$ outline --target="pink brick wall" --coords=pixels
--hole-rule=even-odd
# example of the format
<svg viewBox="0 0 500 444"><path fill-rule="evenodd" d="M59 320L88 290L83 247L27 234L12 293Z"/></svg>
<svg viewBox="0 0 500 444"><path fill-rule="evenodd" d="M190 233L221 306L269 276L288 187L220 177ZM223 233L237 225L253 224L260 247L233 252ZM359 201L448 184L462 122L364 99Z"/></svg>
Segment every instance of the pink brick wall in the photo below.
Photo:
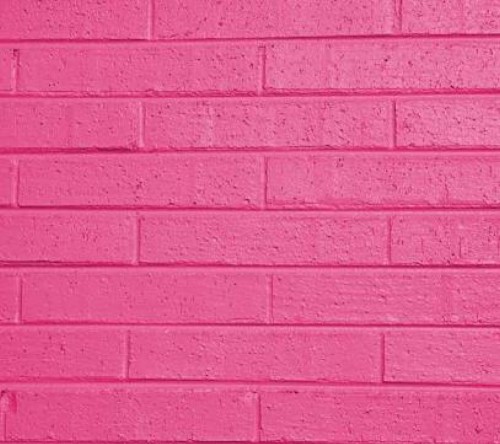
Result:
<svg viewBox="0 0 500 444"><path fill-rule="evenodd" d="M0 0L0 442L184 442L381 443L500 444L500 0Z"/></svg>

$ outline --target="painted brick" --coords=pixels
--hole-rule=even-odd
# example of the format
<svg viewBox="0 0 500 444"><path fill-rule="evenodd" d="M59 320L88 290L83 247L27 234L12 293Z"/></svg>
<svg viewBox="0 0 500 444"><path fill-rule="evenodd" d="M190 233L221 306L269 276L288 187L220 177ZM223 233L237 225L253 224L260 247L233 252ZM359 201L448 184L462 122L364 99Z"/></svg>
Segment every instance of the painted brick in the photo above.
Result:
<svg viewBox="0 0 500 444"><path fill-rule="evenodd" d="M5 323L12 323L18 320L19 315L18 310L19 304L20 290L19 279L15 276L3 273L0 273L0 324Z"/></svg>
<svg viewBox="0 0 500 444"><path fill-rule="evenodd" d="M487 90L500 87L500 43L494 40L476 41L437 41L405 39L387 42L365 41L338 41L330 42L320 41L280 42L269 45L267 55L266 89L274 90L293 90L372 91L432 91Z"/></svg>
<svg viewBox="0 0 500 444"><path fill-rule="evenodd" d="M396 264L417 265L497 265L500 261L500 253L498 246L500 235L500 220L498 216L475 212L477 213L447 215L440 213L425 215L412 215L395 217L392 226L392 262Z"/></svg>
<svg viewBox="0 0 500 444"><path fill-rule="evenodd" d="M229 38L288 37L309 37L318 36L388 34L392 32L393 24L393 6L391 0L358 0L355 7L347 0L333 2L326 0L315 0L304 2L297 0L282 0L269 2L265 0L255 0L251 2L240 0L207 1L202 8L196 0L158 0L156 4L155 26L156 36L162 39L196 39Z"/></svg>
<svg viewBox="0 0 500 444"><path fill-rule="evenodd" d="M0 353L3 365L0 369L0 380L30 380L38 378L94 378L123 377L125 357L125 336L123 332L93 329L84 329L72 330L51 328L23 329L18 327L0 328Z"/></svg>
<svg viewBox="0 0 500 444"><path fill-rule="evenodd" d="M0 251L0 262L21 263L25 262L48 263L127 263L132 261L134 253L133 236L135 222L131 216L114 213L76 213L24 212L10 211L0 213L0 243L3 247Z"/></svg>
<svg viewBox="0 0 500 444"><path fill-rule="evenodd" d="M275 323L306 324L356 324L361 326L370 324L437 325L498 325L500 321L500 302L497 297L500 280L499 272L486 270L472 271L417 271L391 270L379 271L354 270L346 271L279 273L273 276L273 318Z"/></svg>
<svg viewBox="0 0 500 444"><path fill-rule="evenodd" d="M16 0L18 1L0 1L0 15L2 19L0 26L0 39L24 40L25 39L134 39L145 38L147 34L148 11L147 4L144 0L72 0L61 2L57 0Z"/></svg>
<svg viewBox="0 0 500 444"><path fill-rule="evenodd" d="M173 92L181 94L202 93L257 92L259 76L258 63L258 50L256 45L242 44L229 45L165 46L85 47L75 48L67 47L20 49L19 90L41 92L96 92L100 93L113 92Z"/></svg>
<svg viewBox="0 0 500 444"><path fill-rule="evenodd" d="M224 156L188 156L180 157L148 155L125 156L120 155L110 156L64 156L52 158L45 157L30 161L21 161L20 200L21 205L64 206L116 206L123 205L132 206L197 207L257 207L261 205L264 184L262 175L263 167L260 158Z"/></svg>
<svg viewBox="0 0 500 444"><path fill-rule="evenodd" d="M380 380L380 358L381 337L378 332L367 332L320 330L309 330L257 328L215 328L181 329L147 330L131 333L131 353L130 376L134 378L208 380L304 381L376 382Z"/></svg>
<svg viewBox="0 0 500 444"><path fill-rule="evenodd" d="M98 271L82 270L77 271L48 273L44 272L27 274L24 280L23 291L23 318L24 322L80 323L84 322L105 323L254 323L267 321L267 301L266 278L262 275L238 273L214 273L181 271L177 272L156 270L136 271Z"/></svg>
<svg viewBox="0 0 500 444"><path fill-rule="evenodd" d="M472 205L481 206L497 206L500 202L500 158L495 156L464 156L450 155L446 156L428 155L423 156L386 154L323 155L300 155L271 157L268 162L267 202L273 207L292 208L357 208L380 207L424 207Z"/></svg>
<svg viewBox="0 0 500 444"><path fill-rule="evenodd" d="M108 156L98 155L93 157L83 156L73 156L45 157L20 162L20 191L19 200L21 206L151 206L179 208L213 207L236 208L255 208L261 206L263 198L263 161L258 157L208 156L138 155L130 156L116 155Z"/></svg>
<svg viewBox="0 0 500 444"><path fill-rule="evenodd" d="M386 101L349 99L269 99L171 100L146 104L145 146L177 149L196 148L229 148L334 147L338 148L361 147L388 147L391 143L392 137L390 133L391 111L390 103Z"/></svg>
<svg viewBox="0 0 500 444"><path fill-rule="evenodd" d="M11 90L12 69L13 59L13 54L11 50L0 48L0 91L7 91Z"/></svg>
<svg viewBox="0 0 500 444"><path fill-rule="evenodd" d="M498 411L500 407L500 394L498 390L488 392L460 390L454 391L433 390L416 388L410 390L398 389L348 389L283 391L275 393L265 393L262 397L262 439L267 441L358 442L443 442L484 444L494 442L500 432L500 424L498 420Z"/></svg>
<svg viewBox="0 0 500 444"><path fill-rule="evenodd" d="M17 408L16 413L8 416L6 428L7 440L101 441L124 441L137 440L158 441L254 441L257 424L257 398L254 394L242 391L207 388L195 390L175 388L127 388L96 388L35 389L15 392ZM69 415L72 421L60 421Z"/></svg>
<svg viewBox="0 0 500 444"><path fill-rule="evenodd" d="M385 348L385 380L393 382L426 382L449 383L487 384L500 384L500 333L496 331L474 330L433 331L392 332L386 333Z"/></svg>
<svg viewBox="0 0 500 444"><path fill-rule="evenodd" d="M414 99L401 100L397 102L397 144L402 147L471 148L498 148L500 144L500 100L496 98L462 98L442 99Z"/></svg>
<svg viewBox="0 0 500 444"><path fill-rule="evenodd" d="M15 177L15 170L13 162L9 160L0 159L0 206L10 206L13 202L13 193Z"/></svg>
<svg viewBox="0 0 500 444"><path fill-rule="evenodd" d="M500 442L500 297L500 155L500 39L500 0L76 0L0 0L0 441L22 443L102 443L392 443L489 444Z"/></svg>
<svg viewBox="0 0 500 444"><path fill-rule="evenodd" d="M402 11L402 30L406 33L431 34L492 34L500 32L500 0L404 0Z"/></svg>
<svg viewBox="0 0 500 444"><path fill-rule="evenodd" d="M146 215L141 222L141 261L147 263L237 265L323 265L382 264L386 263L387 239L387 225L385 217L359 215L336 216L313 214L306 215L272 214L210 214Z"/></svg>
<svg viewBox="0 0 500 444"><path fill-rule="evenodd" d="M114 102L97 103L93 102L45 100L24 100L20 101L0 101L0 148L96 148L129 147L137 146L139 135L139 105L134 103Z"/></svg>

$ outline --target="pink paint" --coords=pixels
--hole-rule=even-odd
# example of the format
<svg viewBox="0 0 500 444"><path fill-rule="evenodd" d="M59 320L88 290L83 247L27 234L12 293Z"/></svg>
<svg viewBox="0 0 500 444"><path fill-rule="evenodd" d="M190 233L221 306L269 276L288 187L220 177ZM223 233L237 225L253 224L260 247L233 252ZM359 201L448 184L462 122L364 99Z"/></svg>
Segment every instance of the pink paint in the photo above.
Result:
<svg viewBox="0 0 500 444"><path fill-rule="evenodd" d="M403 443L492 444L500 441L500 154L500 0L103 0L0 0L0 442L18 442L190 442Z"/></svg>

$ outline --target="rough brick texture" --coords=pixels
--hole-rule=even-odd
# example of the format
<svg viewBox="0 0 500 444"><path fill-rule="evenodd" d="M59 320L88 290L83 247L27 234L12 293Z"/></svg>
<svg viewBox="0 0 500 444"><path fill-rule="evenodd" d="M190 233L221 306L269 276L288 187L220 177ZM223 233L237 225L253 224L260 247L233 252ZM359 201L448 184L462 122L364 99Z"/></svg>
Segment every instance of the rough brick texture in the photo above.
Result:
<svg viewBox="0 0 500 444"><path fill-rule="evenodd" d="M393 13L393 5L391 0L358 0L354 9L350 0L338 0L334 2L327 0L309 0L305 2L298 0L281 0L277 1L255 0L251 2L240 0L209 1L201 7L197 0L158 0L154 20L155 36L161 39L203 39L226 38L275 37L305 37L351 35L373 35L388 34L392 32L395 20Z"/></svg>
<svg viewBox="0 0 500 444"><path fill-rule="evenodd" d="M146 215L141 222L141 242L140 259L143 263L238 265L328 265L385 264L387 260L387 223L384 217L360 216L325 216L321 214L310 215L294 214L212 214L193 215Z"/></svg>
<svg viewBox="0 0 500 444"><path fill-rule="evenodd" d="M425 34L498 34L500 30L500 2L495 0L403 0L402 13L402 29L404 33Z"/></svg>
<svg viewBox="0 0 500 444"><path fill-rule="evenodd" d="M10 206L13 202L13 191L15 186L15 182L14 165L12 161L0 159L0 206Z"/></svg>
<svg viewBox="0 0 500 444"><path fill-rule="evenodd" d="M11 323L15 322L18 315L18 311L20 296L20 286L19 279L12 275L4 273L0 273L0 324L7 323Z"/></svg>
<svg viewBox="0 0 500 444"><path fill-rule="evenodd" d="M500 157L483 156L431 155L366 155L360 164L359 155L320 155L300 156L296 155L271 157L268 162L268 175L267 202L274 208L334 208L435 207L486 206L497 207L500 203Z"/></svg>
<svg viewBox="0 0 500 444"><path fill-rule="evenodd" d="M396 138L398 146L410 148L448 148L452 149L477 148L500 148L500 100L495 97L482 98L464 97L449 99L407 99L399 101L396 106L396 115L397 125Z"/></svg>
<svg viewBox="0 0 500 444"><path fill-rule="evenodd" d="M131 355L130 376L134 378L170 379L231 380L280 381L377 381L380 377L380 336L376 333L339 332L318 330L309 331L286 329L254 328L239 329L199 329L186 331L172 329L155 332L141 331L131 335Z"/></svg>
<svg viewBox="0 0 500 444"><path fill-rule="evenodd" d="M497 74L500 69L500 43L496 40L454 42L454 41L439 42L424 40L415 42L408 39L396 41L382 42L378 41L294 42L277 43L270 45L267 57L266 88L271 90L300 91L312 90L357 92L364 91L424 91L487 90L500 87L500 80Z"/></svg>
<svg viewBox="0 0 500 444"><path fill-rule="evenodd" d="M26 262L44 263L48 262L65 263L130 263L134 258L134 236L135 228L133 219L130 215L111 213L70 213L28 212L7 211L0 213L0 242L2 246L0 253L0 261L9 263Z"/></svg>
<svg viewBox="0 0 500 444"><path fill-rule="evenodd" d="M8 444L166 444L274 443L309 444L495 444L500 437L500 0L0 0L0 442Z"/></svg>
<svg viewBox="0 0 500 444"><path fill-rule="evenodd" d="M356 270L354 271L328 271L300 273L276 273L273 277L273 319L277 323L312 324L374 325L378 324L391 325L496 325L500 322L500 301L496 297L497 289L500 284L500 274L496 271L471 271L463 272L434 270L428 271L385 270L379 271Z"/></svg>
<svg viewBox="0 0 500 444"><path fill-rule="evenodd" d="M73 330L48 328L32 329L12 328L0 328L0 352L3 364L0 373L0 380L31 380L35 378L49 379L68 378L96 378L119 377L124 376L125 350L125 337L123 333L115 331L95 329L77 329Z"/></svg>
<svg viewBox="0 0 500 444"><path fill-rule="evenodd" d="M48 207L63 206L119 206L142 207L147 206L181 208L211 207L224 208L257 208L263 203L263 161L249 157L237 157L221 156L217 157L195 156L182 157L164 156L84 156L45 157L20 162L20 186L19 205L24 206L44 206Z"/></svg>
<svg viewBox="0 0 500 444"><path fill-rule="evenodd" d="M15 395L16 413L6 425L6 436L8 440L71 441L149 441L153 440L174 441L253 441L256 434L255 427L257 411L257 399L255 394L234 390L210 389L128 388L108 387L80 389L61 388L63 389L20 390ZM69 411L74 415L71 421L61 420Z"/></svg>
<svg viewBox="0 0 500 444"><path fill-rule="evenodd" d="M270 98L263 100L247 99L179 101L169 101L146 104L145 140L148 146L163 148L190 149L230 148L237 149L248 148L319 147L345 148L362 147L387 147L390 142L390 102L375 100L278 99Z"/></svg>
<svg viewBox="0 0 500 444"><path fill-rule="evenodd" d="M193 272L150 271L102 271L82 270L67 272L61 271L28 273L24 279L23 296L23 319L28 322L73 323L91 322L96 323L184 323L188 324L207 323L267 323L267 278L262 275L241 273L213 273L201 274Z"/></svg>
<svg viewBox="0 0 500 444"><path fill-rule="evenodd" d="M475 215L456 213L452 215L446 215L442 213L437 213L432 215L395 217L392 226L392 260L394 264L417 265L496 265L500 263L499 239L500 221L499 216L486 213L479 213Z"/></svg>
<svg viewBox="0 0 500 444"><path fill-rule="evenodd" d="M259 74L258 67L258 50L256 45L219 45L209 45L168 47L164 46L114 47L71 49L73 48L28 49L20 51L20 66L19 91L56 92L143 92L214 93L257 92Z"/></svg>
<svg viewBox="0 0 500 444"><path fill-rule="evenodd" d="M148 11L147 2L143 0L70 0L62 2L55 0L22 0L18 1L4 1L0 3L0 39L25 40L48 39L87 39L91 40L110 39L138 39L145 38L148 33Z"/></svg>
<svg viewBox="0 0 500 444"><path fill-rule="evenodd" d="M500 393L497 389L491 392L462 390L452 391L426 390L421 388L405 389L377 389L298 390L264 394L262 400L262 436L265 440L298 442L307 441L317 442L333 435L338 442L457 442L490 443L495 440L500 432L500 425L498 421L498 410L500 406Z"/></svg>
<svg viewBox="0 0 500 444"><path fill-rule="evenodd" d="M49 100L29 100L9 101L3 100L0 104L0 149L23 148L63 148L70 149L93 148L133 147L138 145L139 133L139 109L136 104L121 102L71 101Z"/></svg>
<svg viewBox="0 0 500 444"><path fill-rule="evenodd" d="M13 59L13 55L12 51L8 50L9 49L0 48L0 91L8 91L11 89L12 75Z"/></svg>
<svg viewBox="0 0 500 444"><path fill-rule="evenodd" d="M415 333L401 332L389 332L386 337L386 357L385 380L389 381L410 382L428 382L496 384L500 383L500 335L498 331L467 331L458 330L450 332L428 331Z"/></svg>

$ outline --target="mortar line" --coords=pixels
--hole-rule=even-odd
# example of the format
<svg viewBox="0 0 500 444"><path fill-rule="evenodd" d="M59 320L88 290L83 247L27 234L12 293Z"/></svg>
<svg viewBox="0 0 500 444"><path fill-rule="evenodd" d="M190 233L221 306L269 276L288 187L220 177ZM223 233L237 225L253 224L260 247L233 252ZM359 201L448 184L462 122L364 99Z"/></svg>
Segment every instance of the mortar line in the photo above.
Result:
<svg viewBox="0 0 500 444"><path fill-rule="evenodd" d="M446 98L454 99L458 101L472 98L497 99L500 94L500 88L426 89L415 88L393 89L291 89L267 89L260 94L256 91L157 91L125 92L121 91L113 92L94 91L90 92L81 91L69 92L20 92L14 96L11 92L0 92L0 101L19 102L33 100L50 100L57 99L70 102L87 103L92 101L133 103L139 101L151 102L168 100L177 101L194 101L207 100L221 102L233 102L237 100L252 101L280 101L287 99L308 102L327 100L342 102L347 100L354 101L393 99L398 100L426 99L430 100Z"/></svg>
<svg viewBox="0 0 500 444"><path fill-rule="evenodd" d="M235 207L222 208L212 207L178 207L171 210L168 206L138 207L129 206L119 207L97 206L60 206L56 207L44 206L23 206L21 211L6 207L0 209L0 214L12 214L15 210L19 214L36 214L43 215L55 212L60 214L87 213L92 214L97 210L104 214L114 214L119 213L123 216L149 216L153 214L165 216L189 214L199 216L232 215L236 214L252 216L260 218L282 215L301 217L305 215L321 217L343 217L347 214L368 219L373 215L384 216L395 216L410 215L425 216L431 214L442 216L464 216L462 217L500 215L500 206L486 207L480 206L420 207L407 206L403 207L359 207L355 206L347 207L326 207L322 208L310 207L272 207L263 212L260 207L251 208L245 207L241 208ZM335 261L331 263L327 262L323 265L343 265ZM167 262L171 265L179 265L183 262ZM384 265L379 263L369 263L366 265ZM490 266L495 264L476 264ZM23 261L14 261L14 263L23 263ZM363 267L363 262L356 264ZM347 263L348 266L356 265ZM114 264L123 263L119 261Z"/></svg>
<svg viewBox="0 0 500 444"><path fill-rule="evenodd" d="M268 294L268 323L272 325L273 323L274 325L274 275L272 274L268 276L267 288Z"/></svg>
<svg viewBox="0 0 500 444"><path fill-rule="evenodd" d="M155 40L155 31L154 27L155 19L154 21L156 8L155 7L155 0L150 0L149 5L148 26L148 40Z"/></svg>
<svg viewBox="0 0 500 444"><path fill-rule="evenodd" d="M7 426L6 421L7 415L5 412L1 412L0 410L0 424L2 436L0 440L1 441L3 442L7 440Z"/></svg>
<svg viewBox="0 0 500 444"><path fill-rule="evenodd" d="M261 442L262 438L262 413L261 398L261 394L257 392L257 435L257 442Z"/></svg>
<svg viewBox="0 0 500 444"><path fill-rule="evenodd" d="M402 31L402 26L403 12L402 14L403 6L403 1L401 0L394 0L395 2L395 30L397 35L400 36L403 34Z"/></svg>
<svg viewBox="0 0 500 444"><path fill-rule="evenodd" d="M259 81L257 91L258 89L258 95L263 95L266 89L266 81L267 59L267 50L266 46L258 46L259 68Z"/></svg>
<svg viewBox="0 0 500 444"><path fill-rule="evenodd" d="M19 200L20 178L20 161L17 159L15 159L13 165L14 163L14 173L12 186L12 205L15 209L19 207Z"/></svg>
<svg viewBox="0 0 500 444"><path fill-rule="evenodd" d="M135 214L134 247L134 252L133 265L139 265L140 263L141 236L141 216L139 212L136 212Z"/></svg>
<svg viewBox="0 0 500 444"><path fill-rule="evenodd" d="M381 333L381 382L382 384L386 383L385 379L386 371L386 340L385 331L384 329Z"/></svg>
<svg viewBox="0 0 500 444"><path fill-rule="evenodd" d="M411 392L418 388L424 390L434 389L438 391L461 392L465 390L472 392L480 391L489 392L493 390L500 394L500 385L493 383L478 383L456 382L452 383L444 382L410 382L388 381L383 384L379 382L369 382L355 381L343 382L339 381L287 380L264 381L260 380L236 380L177 379L147 379L133 378L129 380L121 379L100 380L92 379L40 379L35 382L19 381L2 381L3 386L12 390L15 386L20 390L33 387L42 388L66 388L70 387L78 388L117 387L150 387L159 388L173 387L177 389L209 388L221 390L229 388L237 388L245 390L250 393L256 389L269 390L281 390L285 389L294 390L298 388L305 390L316 390L320 388L327 390L343 390L360 389L377 391L384 390L390 392L394 390L406 390Z"/></svg>
<svg viewBox="0 0 500 444"><path fill-rule="evenodd" d="M263 172L264 184L263 209L268 209L268 200L269 172L269 160L267 156L263 156L263 167L264 171Z"/></svg>
<svg viewBox="0 0 500 444"><path fill-rule="evenodd" d="M12 62L11 71L11 90L12 92L16 92L18 91L19 69L19 50L17 49L13 49L12 54L12 59L11 64Z"/></svg>
<svg viewBox="0 0 500 444"><path fill-rule="evenodd" d="M387 218L387 262L388 260L387 266L391 266L393 261L392 258L392 242L393 232L392 234L393 228L393 224L392 215Z"/></svg>
<svg viewBox="0 0 500 444"><path fill-rule="evenodd" d="M446 34L430 33L406 32L400 34L388 33L382 34L378 33L368 34L331 34L292 36L294 35L283 36L239 37L214 37L184 38L158 39L154 42L166 46L170 45L175 46L198 44L211 44L218 43L235 44L252 42L256 43L289 41L300 42L316 41L320 42L333 41L355 41L364 40L368 41L429 40L451 40L466 41L480 39L487 41L494 41L500 38L500 32L485 33L450 32ZM107 46L143 46L152 43L146 38L139 37L126 39L105 39L61 38L57 39L43 38L36 38L23 40L4 38L0 39L0 46L11 46L15 44L21 46L72 46L76 45L87 46L94 46L98 45Z"/></svg>
<svg viewBox="0 0 500 444"><path fill-rule="evenodd" d="M356 331L360 330L371 331L402 330L406 331L419 330L443 330L487 332L497 332L500 328L500 323L492 324L451 324L435 322L426 324L411 322L406 324L398 323L386 323L382 322L376 323L368 321L360 321L353 323L345 323L322 321L303 322L299 323L291 322L282 322L270 324L265 320L253 322L227 322L223 323L205 322L190 323L174 322L111 322L103 323L99 321L72 321L64 322L58 321L26 322L22 325L18 323L2 324L0 329L5 327L14 328L20 328L24 330L45 328L49 330L54 329L66 330L81 329L81 330L98 328L100 330L108 330L119 331L125 328L136 330L160 329L169 328L183 330L211 329L220 330L243 330L248 329L273 330L310 330L315 331L348 330Z"/></svg>
<svg viewBox="0 0 500 444"><path fill-rule="evenodd" d="M138 151L137 149L123 148L56 148L35 147L25 148L0 148L0 157L12 157L41 159L50 156L79 156L84 155L88 157L109 156L170 156L174 158L186 156L226 156L241 157L257 155L268 155L284 157L291 155L305 157L319 154L330 157L341 156L378 156L387 155L392 157L396 154L403 158L432 156L439 157L468 158L480 156L500 157L500 145L479 147L469 146L454 146L422 147L407 149L410 147L398 147L397 154L389 148L373 147L354 147L350 148L319 146L254 147L198 147L187 149L166 147L148 148Z"/></svg>
<svg viewBox="0 0 500 444"><path fill-rule="evenodd" d="M24 273L19 277L18 290L18 314L17 319L18 317L18 323L21 324L23 323L23 299L24 279Z"/></svg>
<svg viewBox="0 0 500 444"><path fill-rule="evenodd" d="M145 106L144 104L141 100L139 103L139 124L138 147L140 148L144 148L145 144L145 128L146 124L145 115Z"/></svg>
<svg viewBox="0 0 500 444"><path fill-rule="evenodd" d="M131 331L130 329L126 331L125 336L125 379L128 380L130 379L130 375L131 355Z"/></svg>
<svg viewBox="0 0 500 444"><path fill-rule="evenodd" d="M124 263L113 263L97 262L93 263L81 262L64 263L56 262L12 262L1 261L0 266L0 271L39 271L52 272L56 270L98 270L119 271L132 270L137 271L141 270L184 271L213 271L238 272L242 271L251 272L263 272L272 270L278 272L291 272L344 271L372 271L397 272L405 271L418 272L433 272L440 273L444 271L465 272L500 272L500 264L470 264L465 265L459 264L448 265L442 264L425 264L421 265L393 264L389 265L356 263L349 265L344 264L318 265L314 264L272 265L247 264L239 265L233 264L217 265L202 262L192 263L158 263L142 261L138 264Z"/></svg>
<svg viewBox="0 0 500 444"><path fill-rule="evenodd" d="M265 208L267 214L277 213L303 215L311 213L324 216L329 215L354 213L358 215L378 213L382 215L387 213L404 214L415 214L440 213L452 215L456 213L464 213L472 216L472 212L493 213L499 213L500 205L488 206L462 206L458 205L442 206L414 207L410 205L403 207L388 207L384 206L374 207L343 206L337 207L333 206L321 208L304 206L278 206ZM60 205L55 207L31 205L23 205L19 210L24 212L41 213L50 211L64 213L72 212L76 213L97 211L112 212L135 212L174 214L174 213L205 214L209 213L218 214L251 213L264 215L262 205L258 207L215 207L205 206L191 207L181 206L171 209L167 206L133 206L81 205L77 206L67 205ZM12 211L9 207L0 208L0 213Z"/></svg>
<svg viewBox="0 0 500 444"><path fill-rule="evenodd" d="M392 125L392 147L391 147L393 150L397 149L398 145L397 136L397 104L396 100L393 100L392 103L391 119Z"/></svg>

